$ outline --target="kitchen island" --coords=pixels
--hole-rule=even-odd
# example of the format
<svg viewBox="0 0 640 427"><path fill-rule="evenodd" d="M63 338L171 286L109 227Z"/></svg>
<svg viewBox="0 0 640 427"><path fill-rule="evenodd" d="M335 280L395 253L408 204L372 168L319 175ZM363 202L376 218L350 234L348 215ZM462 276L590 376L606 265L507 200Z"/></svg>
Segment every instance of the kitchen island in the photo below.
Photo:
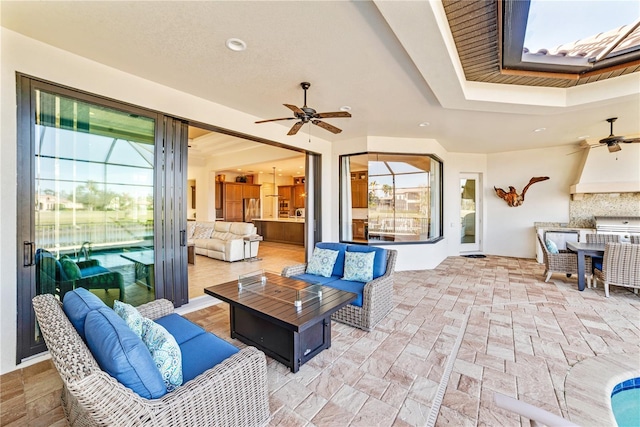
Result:
<svg viewBox="0 0 640 427"><path fill-rule="evenodd" d="M286 243L304 246L304 230L305 220L296 218L278 218L276 219L253 219L253 222L257 230L257 234L262 235L264 241L269 242Z"/></svg>

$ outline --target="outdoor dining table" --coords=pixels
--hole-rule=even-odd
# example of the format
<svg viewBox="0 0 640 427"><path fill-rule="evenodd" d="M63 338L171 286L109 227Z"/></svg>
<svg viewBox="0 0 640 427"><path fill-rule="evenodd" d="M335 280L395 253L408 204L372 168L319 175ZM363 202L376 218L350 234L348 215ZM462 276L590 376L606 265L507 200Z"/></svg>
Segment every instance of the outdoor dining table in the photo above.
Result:
<svg viewBox="0 0 640 427"><path fill-rule="evenodd" d="M579 291L583 291L585 287L585 256L602 257L604 256L605 243L594 243L572 242L566 242L566 246L568 250L577 253L578 271L578 287Z"/></svg>

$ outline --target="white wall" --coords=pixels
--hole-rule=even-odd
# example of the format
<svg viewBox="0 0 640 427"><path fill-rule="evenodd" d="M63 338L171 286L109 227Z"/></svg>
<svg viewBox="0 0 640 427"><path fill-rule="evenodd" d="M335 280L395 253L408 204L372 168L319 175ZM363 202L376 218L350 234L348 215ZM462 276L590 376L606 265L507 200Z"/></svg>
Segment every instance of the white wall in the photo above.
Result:
<svg viewBox="0 0 640 427"><path fill-rule="evenodd" d="M575 174L581 159L581 153L572 154L576 149L570 146L549 148L492 154L487 155L487 176L484 183L484 198L486 202L485 228L486 232L484 252L490 254L516 257L535 258L535 235L533 222L569 222L569 188L575 178ZM509 185L514 186L519 193L533 176L549 176L549 180L533 184L528 190L523 204L518 207L510 207L495 194L493 186L507 190Z"/></svg>

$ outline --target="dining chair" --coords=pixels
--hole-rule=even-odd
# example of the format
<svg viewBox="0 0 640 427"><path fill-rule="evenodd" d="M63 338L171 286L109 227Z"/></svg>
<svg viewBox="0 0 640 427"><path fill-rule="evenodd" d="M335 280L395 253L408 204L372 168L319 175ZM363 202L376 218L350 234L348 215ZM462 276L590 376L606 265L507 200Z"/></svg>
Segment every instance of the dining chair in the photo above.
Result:
<svg viewBox="0 0 640 427"><path fill-rule="evenodd" d="M611 242L616 243L620 241L620 236L615 234L592 233L594 234L586 234L586 243L592 243L605 244ZM602 269L603 257L591 257L592 267L592 274L595 268ZM597 282L593 279L592 284L593 288L597 288Z"/></svg>
<svg viewBox="0 0 640 427"><path fill-rule="evenodd" d="M635 244L640 244L640 235L631 235L630 238L630 243Z"/></svg>
<svg viewBox="0 0 640 427"><path fill-rule="evenodd" d="M606 243L604 253L602 269L594 269L594 282L598 279L604 282L605 296L609 298L609 286L612 285L633 288L635 294L640 288L640 244L620 243Z"/></svg>
<svg viewBox="0 0 640 427"><path fill-rule="evenodd" d="M568 278L572 274L578 274L578 267L577 254L568 250L557 250L557 252L552 253L548 248L540 235L538 234L538 241L542 249L545 268L545 282L548 282L553 273L559 273L566 274ZM587 280L587 286L591 287L592 270L591 257L585 257L585 276Z"/></svg>

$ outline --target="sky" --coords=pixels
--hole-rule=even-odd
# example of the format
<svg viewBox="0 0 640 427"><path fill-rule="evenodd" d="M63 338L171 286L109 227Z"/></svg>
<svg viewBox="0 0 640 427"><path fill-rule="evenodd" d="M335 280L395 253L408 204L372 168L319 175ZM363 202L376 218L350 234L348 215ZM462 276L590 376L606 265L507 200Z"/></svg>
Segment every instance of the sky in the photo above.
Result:
<svg viewBox="0 0 640 427"><path fill-rule="evenodd" d="M545 48L550 49L562 44L571 42L632 23L640 17L640 0L532 0L529 12L529 17L524 45L532 52Z"/></svg>

